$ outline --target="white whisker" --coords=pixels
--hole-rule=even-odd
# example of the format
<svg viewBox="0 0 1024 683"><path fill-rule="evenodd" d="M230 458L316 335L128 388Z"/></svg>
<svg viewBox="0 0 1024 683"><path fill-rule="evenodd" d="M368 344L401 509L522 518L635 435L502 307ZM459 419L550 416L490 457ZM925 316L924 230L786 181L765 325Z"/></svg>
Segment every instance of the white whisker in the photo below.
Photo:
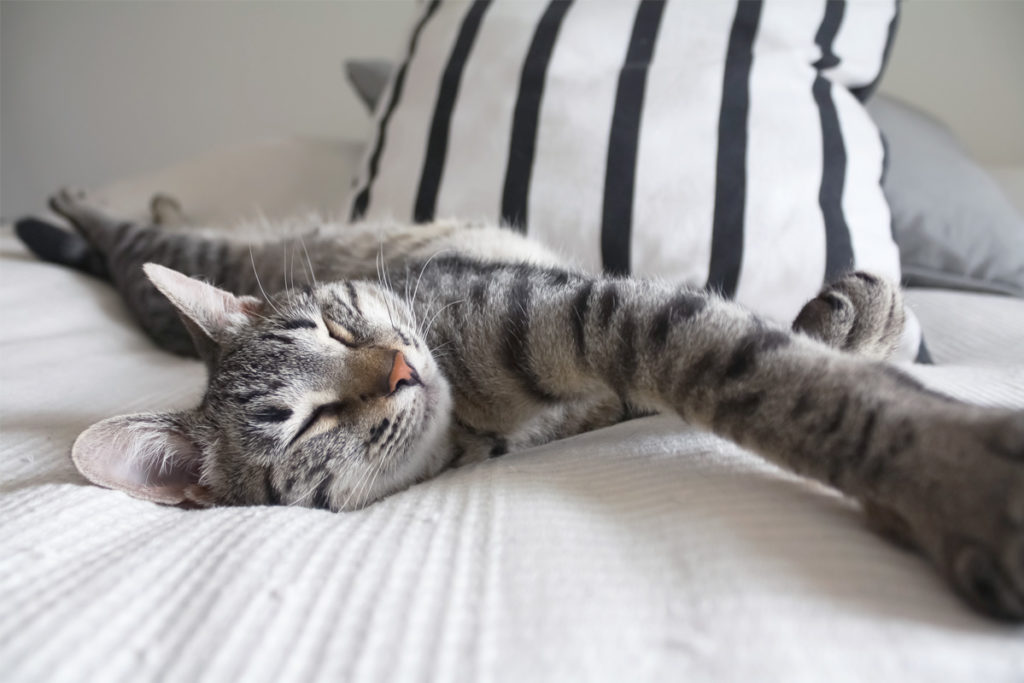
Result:
<svg viewBox="0 0 1024 683"><path fill-rule="evenodd" d="M375 483L377 478L382 470L379 468L375 468L376 470L372 478L369 483L364 490L361 495L371 494Z"/></svg>
<svg viewBox="0 0 1024 683"><path fill-rule="evenodd" d="M300 497L288 503L287 506L290 507L297 505L306 499L315 492L317 488L325 482L332 474L328 472L319 480L313 485Z"/></svg>
<svg viewBox="0 0 1024 683"><path fill-rule="evenodd" d="M300 243L302 247L309 270L311 280L314 287L319 287L310 257L302 235L300 233L299 237Z"/></svg>
<svg viewBox="0 0 1024 683"><path fill-rule="evenodd" d="M458 304L465 303L466 299L450 302L442 307L435 313L427 324L427 328L423 335L424 337L428 336L434 322L441 313L450 307Z"/></svg>
<svg viewBox="0 0 1024 683"><path fill-rule="evenodd" d="M391 291L385 275L385 264L383 252L383 236L378 234L379 240L378 261L376 261L377 269L378 281L386 293ZM392 328L397 329L395 325L389 298L386 294L383 299L389 318Z"/></svg>
<svg viewBox="0 0 1024 683"><path fill-rule="evenodd" d="M288 282L288 274L287 251L287 243L286 239L281 242L283 264L282 265L282 274L284 285L286 291L290 289Z"/></svg>
<svg viewBox="0 0 1024 683"><path fill-rule="evenodd" d="M449 341L439 344L432 348L428 352L432 355L437 354L438 352L454 343L454 340L449 340Z"/></svg>
<svg viewBox="0 0 1024 683"><path fill-rule="evenodd" d="M424 263L417 278L416 286L414 288L412 300L415 301L423 274L428 264L436 257L441 254L453 250L449 249L445 249L436 252L429 257Z"/></svg>
<svg viewBox="0 0 1024 683"><path fill-rule="evenodd" d="M350 500L352 499L357 489L361 487L366 478L370 477L370 470L364 470L356 484L351 487L348 494L345 499L339 507L339 509L346 509Z"/></svg>
<svg viewBox="0 0 1024 683"><path fill-rule="evenodd" d="M289 258L289 266L290 282L289 289L294 289L295 285L295 259L294 236L289 238L290 247Z"/></svg>
<svg viewBox="0 0 1024 683"><path fill-rule="evenodd" d="M259 289L263 295L265 300L278 315L282 315L280 310L276 307L263 287L256 268L251 244L248 248L254 275Z"/></svg>

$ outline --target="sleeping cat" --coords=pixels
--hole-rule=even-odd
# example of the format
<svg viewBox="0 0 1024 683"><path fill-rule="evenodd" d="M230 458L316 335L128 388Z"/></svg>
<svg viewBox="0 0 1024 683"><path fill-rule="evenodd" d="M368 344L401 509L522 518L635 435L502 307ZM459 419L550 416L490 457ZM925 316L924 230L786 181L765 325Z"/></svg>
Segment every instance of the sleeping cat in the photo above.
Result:
<svg viewBox="0 0 1024 683"><path fill-rule="evenodd" d="M513 231L448 221L419 226L321 225L301 238L250 243L113 219L79 193L61 191L50 203L85 239L32 219L19 223L19 235L39 255L113 281L143 328L165 349L199 355L209 367L208 387L201 405L190 411L116 416L91 427L76 440L72 456L80 471L93 482L160 503L207 505L287 504L341 510L360 508L444 470L654 412L672 411L781 465L856 498L878 528L920 548L974 607L1001 618L1024 619L1024 414L974 407L933 392L883 360L895 347L904 323L898 288L867 273L853 273L827 287L803 309L789 331L714 295L660 282L586 275ZM155 224L178 219L174 204L155 202Z"/></svg>

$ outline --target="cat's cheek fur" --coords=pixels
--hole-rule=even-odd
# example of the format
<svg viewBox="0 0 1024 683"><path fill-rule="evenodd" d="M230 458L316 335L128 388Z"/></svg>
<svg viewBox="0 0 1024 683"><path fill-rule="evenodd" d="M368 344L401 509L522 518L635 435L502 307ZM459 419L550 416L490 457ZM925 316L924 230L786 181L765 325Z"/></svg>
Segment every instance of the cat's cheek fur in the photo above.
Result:
<svg viewBox="0 0 1024 683"><path fill-rule="evenodd" d="M437 371L436 378L427 386L425 405L427 412L422 435L417 439L408 461L416 468L415 479L411 483L435 476L449 465L452 451L450 443L450 435L452 408L451 390L446 380Z"/></svg>

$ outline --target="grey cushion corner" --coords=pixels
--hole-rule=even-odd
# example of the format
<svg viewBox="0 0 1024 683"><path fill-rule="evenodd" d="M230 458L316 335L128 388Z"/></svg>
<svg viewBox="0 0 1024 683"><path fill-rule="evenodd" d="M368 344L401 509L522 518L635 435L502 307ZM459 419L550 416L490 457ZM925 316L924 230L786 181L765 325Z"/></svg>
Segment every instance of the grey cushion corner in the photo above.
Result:
<svg viewBox="0 0 1024 683"><path fill-rule="evenodd" d="M357 95L370 112L374 111L386 87L394 67L392 61L380 59L354 59L344 61L346 77Z"/></svg>
<svg viewBox="0 0 1024 683"><path fill-rule="evenodd" d="M965 150L948 127L917 108L889 96L877 95L867 107L888 142L888 165L883 187L892 211L893 233L900 250L902 265L908 285L939 286L1020 296L1024 296L1024 219L1003 193L995 181Z"/></svg>

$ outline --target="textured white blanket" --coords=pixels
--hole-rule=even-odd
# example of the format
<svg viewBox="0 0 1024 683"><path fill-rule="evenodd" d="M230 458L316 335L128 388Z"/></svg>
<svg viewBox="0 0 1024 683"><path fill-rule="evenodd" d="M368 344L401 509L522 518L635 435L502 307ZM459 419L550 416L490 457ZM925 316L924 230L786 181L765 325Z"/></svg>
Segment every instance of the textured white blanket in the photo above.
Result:
<svg viewBox="0 0 1024 683"><path fill-rule="evenodd" d="M729 444L666 417L636 421L446 474L354 514L270 507L188 511L157 506L85 484L66 457L74 436L94 421L118 413L189 405L197 400L203 381L200 364L158 353L127 319L112 290L97 281L29 259L4 227L0 239L0 675L4 681L606 680L909 681L1024 681L1024 630L988 622L968 611L925 562L870 534L850 505L822 488L794 479ZM974 401L1024 407L1024 301L920 290L910 297L940 366L915 370L930 385Z"/></svg>

